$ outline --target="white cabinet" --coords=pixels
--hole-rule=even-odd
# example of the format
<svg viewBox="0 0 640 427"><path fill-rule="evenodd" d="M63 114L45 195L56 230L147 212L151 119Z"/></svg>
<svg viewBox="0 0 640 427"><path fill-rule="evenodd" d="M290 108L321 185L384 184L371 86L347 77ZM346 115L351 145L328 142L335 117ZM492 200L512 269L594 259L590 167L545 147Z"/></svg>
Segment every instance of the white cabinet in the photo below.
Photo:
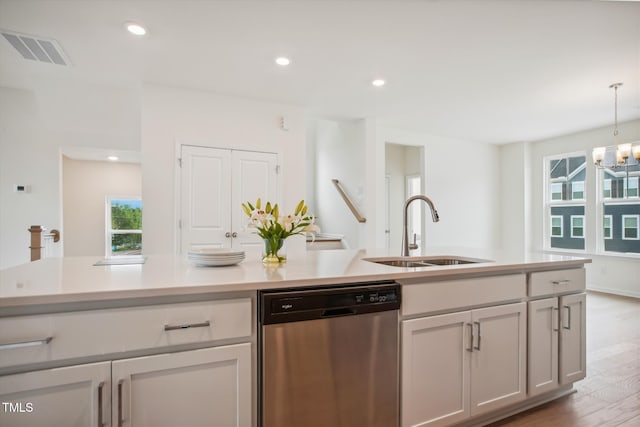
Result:
<svg viewBox="0 0 640 427"><path fill-rule="evenodd" d="M528 314L528 396L535 396L582 379L586 376L586 294L582 292L530 301ZM579 291L585 289L585 278L584 269L572 269L531 273L529 280L529 295L534 296L546 295L552 293L560 294Z"/></svg>
<svg viewBox="0 0 640 427"><path fill-rule="evenodd" d="M466 419L470 414L470 398L469 393L471 345L469 341L471 337L471 312L464 312L425 317L402 322L402 364L401 393L402 399L401 412L402 426L445 425Z"/></svg>
<svg viewBox="0 0 640 427"><path fill-rule="evenodd" d="M248 201L254 202L258 198L277 202L277 155L273 153L255 152L183 145L181 149L180 196L180 248L182 253L186 253L190 248L207 247L245 248L255 246L261 247L262 242L253 234L246 230L247 217L240 207L242 203Z"/></svg>
<svg viewBox="0 0 640 427"><path fill-rule="evenodd" d="M6 426L80 427L110 425L110 393L111 362L106 362L96 363L50 369L0 377L0 398L3 406L0 410L0 425Z"/></svg>
<svg viewBox="0 0 640 427"><path fill-rule="evenodd" d="M525 383L526 367L526 303L517 303L403 321L402 326L402 408L401 423L403 427L414 426L433 426L448 425L524 399L526 395Z"/></svg>
<svg viewBox="0 0 640 427"><path fill-rule="evenodd" d="M141 426L165 427L183 426L250 427L252 422L251 373L251 352L250 343L114 361L112 367L113 425L118 427Z"/></svg>
<svg viewBox="0 0 640 427"><path fill-rule="evenodd" d="M250 297L235 298L23 316L0 318L0 368L5 375L0 377L0 398L7 408L0 407L0 425L48 427L66 426L191 426L249 427L253 424L252 359L253 304Z"/></svg>
<svg viewBox="0 0 640 427"><path fill-rule="evenodd" d="M559 326L558 297L553 297L529 302L528 313L528 396L534 396L557 388L559 383L558 370L559 355L558 348Z"/></svg>
<svg viewBox="0 0 640 427"><path fill-rule="evenodd" d="M560 359L559 368L560 384L568 384L585 378L586 374L586 293L561 296L559 309L561 314L560 341Z"/></svg>

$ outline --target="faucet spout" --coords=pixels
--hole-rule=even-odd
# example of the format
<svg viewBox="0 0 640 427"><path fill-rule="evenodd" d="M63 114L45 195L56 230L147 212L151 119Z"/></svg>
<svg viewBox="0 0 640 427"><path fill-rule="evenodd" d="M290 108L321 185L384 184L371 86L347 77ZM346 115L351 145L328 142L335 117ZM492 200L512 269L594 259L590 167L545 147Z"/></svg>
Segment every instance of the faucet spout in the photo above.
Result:
<svg viewBox="0 0 640 427"><path fill-rule="evenodd" d="M430 209L433 222L439 222L439 216L437 211L434 206L433 202L427 197L423 195L417 195L411 197L406 201L404 205L403 228L402 255L403 256L409 256L409 248L408 225L407 227L408 219L408 210L409 206L413 201L418 200L422 200L428 205Z"/></svg>

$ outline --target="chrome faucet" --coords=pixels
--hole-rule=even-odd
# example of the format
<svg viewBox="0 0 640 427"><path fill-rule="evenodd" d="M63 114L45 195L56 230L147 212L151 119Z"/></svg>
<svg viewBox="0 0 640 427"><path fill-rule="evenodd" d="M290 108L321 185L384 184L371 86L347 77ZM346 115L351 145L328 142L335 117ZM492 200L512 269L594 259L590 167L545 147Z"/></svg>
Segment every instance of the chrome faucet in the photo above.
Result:
<svg viewBox="0 0 640 427"><path fill-rule="evenodd" d="M404 206L403 229L402 256L409 256L409 251L410 247L409 242L407 222L408 222L408 208L411 203L416 200L421 200L427 203L431 211L432 218L433 222L439 222L439 216L434 206L432 201L427 197L423 195L417 195L411 197L405 202ZM410 245L412 249L416 249L415 240L414 245Z"/></svg>

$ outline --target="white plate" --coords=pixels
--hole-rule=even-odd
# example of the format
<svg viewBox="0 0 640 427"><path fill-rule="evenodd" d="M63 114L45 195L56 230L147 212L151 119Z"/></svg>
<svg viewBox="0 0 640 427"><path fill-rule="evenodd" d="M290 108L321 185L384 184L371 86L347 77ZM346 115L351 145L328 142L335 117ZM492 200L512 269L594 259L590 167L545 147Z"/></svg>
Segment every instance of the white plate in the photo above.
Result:
<svg viewBox="0 0 640 427"><path fill-rule="evenodd" d="M198 249L193 249L188 252L189 255L201 255L222 256L235 256L244 255L245 253L244 251L240 251L226 248L202 248Z"/></svg>
<svg viewBox="0 0 640 427"><path fill-rule="evenodd" d="M241 259L239 260L221 260L217 261L205 260L192 260L192 261L196 266L203 267L208 267L229 266L234 265L239 263L243 260Z"/></svg>

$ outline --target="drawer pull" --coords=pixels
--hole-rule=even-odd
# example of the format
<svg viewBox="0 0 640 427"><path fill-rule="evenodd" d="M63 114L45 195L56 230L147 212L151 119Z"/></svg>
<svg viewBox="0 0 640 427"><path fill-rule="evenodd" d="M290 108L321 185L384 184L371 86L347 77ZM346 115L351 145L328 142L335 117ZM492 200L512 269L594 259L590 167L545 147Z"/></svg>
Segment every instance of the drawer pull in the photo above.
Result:
<svg viewBox="0 0 640 427"><path fill-rule="evenodd" d="M54 338L50 336L43 339L28 341L0 344L0 350L10 349L17 348L49 344Z"/></svg>
<svg viewBox="0 0 640 427"><path fill-rule="evenodd" d="M123 389L123 384L124 380L119 380L117 384L117 427L122 427L124 423L125 420L123 416L123 395L122 397Z"/></svg>
<svg viewBox="0 0 640 427"><path fill-rule="evenodd" d="M99 383L98 388L98 415L97 413L98 419L98 426L101 427L105 425L103 418L103 391L105 383L104 384L104 381Z"/></svg>
<svg viewBox="0 0 640 427"><path fill-rule="evenodd" d="M552 281L551 283L554 285L568 285L572 281L564 279L566 280L560 280Z"/></svg>
<svg viewBox="0 0 640 427"><path fill-rule="evenodd" d="M481 327L480 322L476 322L472 322L477 325L477 346L473 346L473 349L479 351L481 350Z"/></svg>
<svg viewBox="0 0 640 427"><path fill-rule="evenodd" d="M466 350L470 352L473 352L474 334L473 329L473 325L474 324L470 323L465 324L469 327L469 333L470 339L469 346Z"/></svg>
<svg viewBox="0 0 640 427"><path fill-rule="evenodd" d="M204 321L206 322L177 325L164 325L164 330L166 331L177 330L194 328L203 327L209 327L210 325L210 321Z"/></svg>
<svg viewBox="0 0 640 427"><path fill-rule="evenodd" d="M571 329L571 306L565 305L564 308L567 309L567 326L564 326L564 324L563 324L563 328L569 330Z"/></svg>

